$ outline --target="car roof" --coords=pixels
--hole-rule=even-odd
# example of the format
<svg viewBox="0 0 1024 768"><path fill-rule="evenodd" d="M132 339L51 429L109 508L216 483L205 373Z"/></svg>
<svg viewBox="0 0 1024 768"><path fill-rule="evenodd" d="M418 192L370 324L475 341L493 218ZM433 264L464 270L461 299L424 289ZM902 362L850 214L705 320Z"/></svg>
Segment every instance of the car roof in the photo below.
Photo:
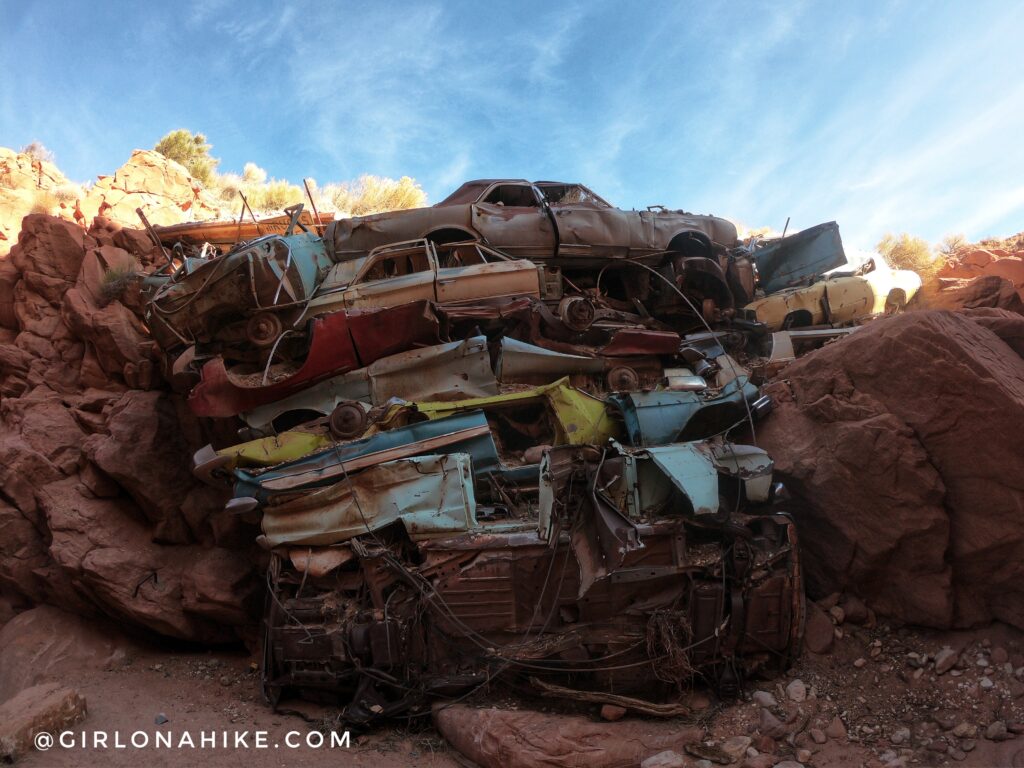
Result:
<svg viewBox="0 0 1024 768"><path fill-rule="evenodd" d="M481 192L487 187L495 183L532 183L524 179L478 179L465 182L446 198L433 206L440 207L476 202Z"/></svg>

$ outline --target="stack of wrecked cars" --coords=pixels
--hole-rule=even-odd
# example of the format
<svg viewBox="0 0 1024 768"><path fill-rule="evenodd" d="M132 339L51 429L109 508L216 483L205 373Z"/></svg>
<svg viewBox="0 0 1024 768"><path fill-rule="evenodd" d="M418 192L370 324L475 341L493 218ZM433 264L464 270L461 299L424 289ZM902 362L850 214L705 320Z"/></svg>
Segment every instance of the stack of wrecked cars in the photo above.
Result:
<svg viewBox="0 0 1024 768"><path fill-rule="evenodd" d="M766 453L750 443L772 403L758 391L757 360L782 360L803 342L835 335L833 286L816 287L825 315L765 323L763 303L823 283L822 275L847 262L834 223L775 241L741 242L728 220L657 208L621 211L579 184L488 180L469 182L436 206L312 225L297 206L284 230L232 244L202 242L199 230L159 235L173 247L173 269L151 279L147 318L169 377L199 416L235 421L238 443L204 447L195 455L195 473L230 496L223 511L259 525L258 542L270 553L262 686L270 703L294 694L341 703L349 723L428 713L432 702L463 697L498 679L518 690L588 702L612 702L655 715L680 713L679 693L697 676L725 695L735 695L749 676L784 667L799 648L803 621L803 592L796 533Z"/></svg>

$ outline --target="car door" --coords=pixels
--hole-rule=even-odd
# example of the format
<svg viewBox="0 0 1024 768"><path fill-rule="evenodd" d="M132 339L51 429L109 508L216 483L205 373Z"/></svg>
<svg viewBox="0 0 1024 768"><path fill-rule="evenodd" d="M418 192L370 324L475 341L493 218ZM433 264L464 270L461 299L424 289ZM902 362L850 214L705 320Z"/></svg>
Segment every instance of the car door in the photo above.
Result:
<svg viewBox="0 0 1024 768"><path fill-rule="evenodd" d="M785 238L771 242L755 250L753 256L758 271L760 288L767 294L813 281L827 271L846 264L847 260L836 222L828 222L807 229Z"/></svg>
<svg viewBox="0 0 1024 768"><path fill-rule="evenodd" d="M585 203L575 204L552 204L551 209L555 217L559 235L559 256L625 257L629 255L632 241L637 238L631 229L640 229L639 214L612 208L604 208ZM636 219L636 227L631 227L631 219Z"/></svg>
<svg viewBox="0 0 1024 768"><path fill-rule="evenodd" d="M318 314L339 309L358 309L396 306L420 300L434 300L434 266L430 257L427 242L421 242L414 246L380 249L369 256L353 281L342 291L318 297L310 303L310 314Z"/></svg>
<svg viewBox="0 0 1024 768"><path fill-rule="evenodd" d="M526 259L509 259L473 243L466 243L456 246L438 246L439 251L436 255L438 262L436 285L437 301L442 304L465 302L481 299L523 295L540 296L540 274L537 266Z"/></svg>
<svg viewBox="0 0 1024 768"><path fill-rule="evenodd" d="M538 192L529 183L517 182L500 182L491 186L478 202L472 205L472 225L483 237L487 243L511 255L521 257L552 257L555 251L556 241L555 230Z"/></svg>
<svg viewBox="0 0 1024 768"><path fill-rule="evenodd" d="M834 326L869 316L875 312L876 297L874 289L870 282L861 275L840 277L830 279L826 282L828 303L830 313L829 320ZM884 310L884 298L881 305Z"/></svg>

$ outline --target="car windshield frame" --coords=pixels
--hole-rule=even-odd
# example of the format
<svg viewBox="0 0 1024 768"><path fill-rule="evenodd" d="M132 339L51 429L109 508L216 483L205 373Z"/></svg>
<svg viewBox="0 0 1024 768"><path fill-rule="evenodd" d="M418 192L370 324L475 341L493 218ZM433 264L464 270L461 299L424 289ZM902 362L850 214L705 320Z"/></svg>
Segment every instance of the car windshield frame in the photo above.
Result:
<svg viewBox="0 0 1024 768"><path fill-rule="evenodd" d="M598 207L615 208L612 205L583 184L572 182L539 181L533 184L540 192L549 205L555 206L574 205L592 205ZM566 202L561 202L565 195L558 201L552 200L547 191L555 188L565 188L567 194L570 190L580 190L584 199Z"/></svg>

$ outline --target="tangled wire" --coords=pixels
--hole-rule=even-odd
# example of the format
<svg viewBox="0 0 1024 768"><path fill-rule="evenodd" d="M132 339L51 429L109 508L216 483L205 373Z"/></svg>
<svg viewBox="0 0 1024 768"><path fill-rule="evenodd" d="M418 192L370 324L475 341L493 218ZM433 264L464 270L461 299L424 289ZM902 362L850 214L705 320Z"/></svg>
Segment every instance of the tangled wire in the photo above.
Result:
<svg viewBox="0 0 1024 768"><path fill-rule="evenodd" d="M655 674L660 680L673 683L680 689L694 676L695 670L690 661L689 650L692 646L693 631L686 612L678 610L663 610L653 612L647 624L646 637L647 655L653 659L663 659L660 663L652 665Z"/></svg>

